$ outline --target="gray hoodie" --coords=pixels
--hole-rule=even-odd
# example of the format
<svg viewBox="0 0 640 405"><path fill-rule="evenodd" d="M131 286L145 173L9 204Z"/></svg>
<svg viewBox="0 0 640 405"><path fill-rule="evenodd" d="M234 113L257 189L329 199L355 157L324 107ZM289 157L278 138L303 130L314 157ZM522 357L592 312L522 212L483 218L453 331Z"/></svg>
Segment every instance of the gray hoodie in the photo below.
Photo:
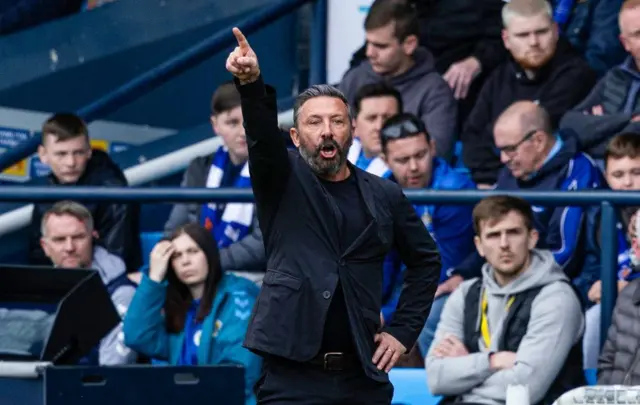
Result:
<svg viewBox="0 0 640 405"><path fill-rule="evenodd" d="M480 338L480 352L459 357L437 358L431 353L443 336L451 334L463 341L464 300L473 280L466 281L452 293L444 307L434 340L426 359L427 382L430 390L434 395L460 396L463 402L483 404L505 404L507 386L513 384L523 384L529 387L531 403L536 403L541 400L562 368L571 348L581 338L584 327L584 318L579 300L569 284L561 281L568 280L562 269L556 263L551 252L544 250L533 250L531 266L520 277L504 287L499 286L494 279L492 268L486 263L483 268L483 289L487 292L489 328L492 334L491 347L487 349ZM531 315L526 334L518 348L516 364L510 369L496 371L490 368L488 352L497 352L498 337L502 332L502 326L506 313L506 304L510 296L539 286L545 286L532 302Z"/></svg>
<svg viewBox="0 0 640 405"><path fill-rule="evenodd" d="M431 137L435 140L438 156L448 159L452 156L453 150L457 137L457 105L450 87L436 70L433 56L426 48L418 48L414 54L415 63L413 67L399 76L386 78L377 74L373 71L370 63L366 61L346 73L339 85L340 90L344 93L351 105L353 105L357 92L363 85L380 82L386 80L401 93L404 106L404 112L413 113L422 119Z"/></svg>
<svg viewBox="0 0 640 405"><path fill-rule="evenodd" d="M137 357L137 353L133 351L124 345L124 335L122 331L122 322L101 340L99 351L99 363L101 366L110 365L117 365L132 364L136 362ZM110 253L102 247L96 246L94 249L93 260L91 268L98 271L104 284L108 285L116 281L122 277L126 277L126 269L124 261L119 257ZM111 292L111 300L122 319L124 317L136 290L134 286L125 282L124 284L117 287Z"/></svg>

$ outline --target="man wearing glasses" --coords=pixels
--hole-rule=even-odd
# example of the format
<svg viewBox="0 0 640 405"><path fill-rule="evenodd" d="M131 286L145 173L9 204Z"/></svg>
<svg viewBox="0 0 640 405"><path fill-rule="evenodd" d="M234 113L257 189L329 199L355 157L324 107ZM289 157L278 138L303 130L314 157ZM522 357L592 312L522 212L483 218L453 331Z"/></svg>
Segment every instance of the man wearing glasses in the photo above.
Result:
<svg viewBox="0 0 640 405"><path fill-rule="evenodd" d="M507 191L566 191L601 188L604 180L601 171L589 156L579 151L576 138L570 137L561 138L559 134L553 132L549 115L543 108L532 102L522 101L513 104L498 118L494 130L494 139L501 161L505 166L499 174L496 189ZM576 206L558 207L534 206L535 227L541 235L538 247L552 250L556 261L572 279L579 275L585 255L577 251L580 246L584 229L585 208Z"/></svg>
<svg viewBox="0 0 640 405"><path fill-rule="evenodd" d="M380 132L381 136L382 157L392 173L391 179L406 189L422 189L445 190L476 189L475 185L467 175L457 172L448 165L444 159L436 157L436 144L419 118L409 112L393 116L386 121ZM418 347L424 359L433 338L440 316L441 311L450 291L441 287L448 278L448 271L462 264L463 260L475 252L473 241L474 233L472 223L472 206L436 205L428 205L414 204L414 208L438 246L442 262L439 284L431 311L418 341Z"/></svg>

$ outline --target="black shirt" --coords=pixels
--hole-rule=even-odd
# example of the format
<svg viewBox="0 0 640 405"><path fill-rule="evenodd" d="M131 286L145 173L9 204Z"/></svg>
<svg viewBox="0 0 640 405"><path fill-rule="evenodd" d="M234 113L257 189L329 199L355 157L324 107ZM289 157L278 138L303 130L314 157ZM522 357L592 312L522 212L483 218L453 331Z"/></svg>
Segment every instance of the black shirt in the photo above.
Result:
<svg viewBox="0 0 640 405"><path fill-rule="evenodd" d="M365 204L358 187L354 171L347 179L336 182L321 180L324 187L332 197L341 214L339 220L341 234L339 235L341 252L345 251L367 227L369 221ZM334 293L327 314L320 353L335 352L355 353L354 343L349 322L342 284L339 280Z"/></svg>

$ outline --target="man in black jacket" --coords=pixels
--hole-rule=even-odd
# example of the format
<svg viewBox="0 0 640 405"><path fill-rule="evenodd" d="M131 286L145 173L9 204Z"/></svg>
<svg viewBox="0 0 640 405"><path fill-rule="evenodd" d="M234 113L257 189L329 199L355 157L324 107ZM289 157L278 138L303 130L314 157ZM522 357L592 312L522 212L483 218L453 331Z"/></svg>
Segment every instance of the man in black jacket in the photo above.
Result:
<svg viewBox="0 0 640 405"><path fill-rule="evenodd" d="M533 101L545 108L551 117L554 130L564 113L572 108L586 96L596 79L596 75L582 58L565 39L560 39L557 25L552 18L552 10L547 0L513 0L505 4L503 14L504 23L503 37L504 43L511 55L511 59L498 66L484 84L474 108L468 118L461 135L464 165L471 171L473 179L481 189L493 186L503 165L493 139L493 126L498 116L516 101L525 100Z"/></svg>
<svg viewBox="0 0 640 405"><path fill-rule="evenodd" d="M49 118L43 125L42 134L42 144L37 151L41 160L51 168L51 173L46 180L50 186L90 186L127 187L128 183L124 174L105 152L91 149L87 127L81 118L69 113L58 113ZM91 212L94 222L94 228L97 234L97 243L124 260L128 271L137 271L142 262L139 232L139 206L135 204L105 203L84 204ZM30 250L29 263L34 264L50 264L49 259L45 256L40 244L41 231L40 227L42 216L52 205L48 203L34 204L30 228Z"/></svg>
<svg viewBox="0 0 640 405"><path fill-rule="evenodd" d="M596 159L602 159L605 155L609 142L615 135L625 133L640 133L640 34L640 1L635 0L625 2L619 14L620 39L629 54L625 62L609 70L582 102L564 116L560 125L575 131L584 150Z"/></svg>
<svg viewBox="0 0 640 405"><path fill-rule="evenodd" d="M267 270L244 343L246 347L264 357L266 374L259 384L258 403L263 404L338 404L390 404L394 392L387 374L402 354L413 346L429 312L439 277L440 260L435 244L398 185L360 170L347 162L347 152L352 140L351 112L344 95L331 86L314 86L299 95L294 107L294 126L290 135L299 152L288 152L278 128L275 92L264 85L256 56L241 32L233 29L239 44L227 60L227 69L233 74L242 97L242 107L249 149L250 174L267 257ZM405 286L392 322L381 329L380 319L383 259L393 245L406 265Z"/></svg>

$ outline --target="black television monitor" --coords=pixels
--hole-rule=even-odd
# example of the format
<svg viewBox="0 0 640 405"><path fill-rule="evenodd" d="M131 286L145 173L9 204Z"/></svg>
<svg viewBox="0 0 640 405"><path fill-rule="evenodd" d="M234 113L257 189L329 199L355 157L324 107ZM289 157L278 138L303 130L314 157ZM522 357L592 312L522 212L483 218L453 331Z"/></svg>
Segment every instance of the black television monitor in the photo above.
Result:
<svg viewBox="0 0 640 405"><path fill-rule="evenodd" d="M0 265L0 360L46 361L58 365L72 365L92 351L100 342L121 320L112 302L106 287L97 271L84 269L67 269L51 267L34 266Z"/></svg>

